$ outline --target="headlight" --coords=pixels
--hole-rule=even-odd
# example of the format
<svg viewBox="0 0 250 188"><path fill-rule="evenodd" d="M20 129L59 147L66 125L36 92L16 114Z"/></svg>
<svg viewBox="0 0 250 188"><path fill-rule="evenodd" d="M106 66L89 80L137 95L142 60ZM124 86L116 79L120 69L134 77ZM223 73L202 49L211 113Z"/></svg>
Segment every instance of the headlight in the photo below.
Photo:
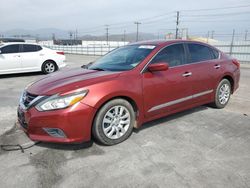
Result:
<svg viewBox="0 0 250 188"><path fill-rule="evenodd" d="M81 100L87 95L88 91L87 90L83 90L85 91L78 92L63 96L58 95L54 95L48 98L44 101L43 101L37 105L36 104L36 109L40 111L44 111L60 109L66 108L75 104Z"/></svg>

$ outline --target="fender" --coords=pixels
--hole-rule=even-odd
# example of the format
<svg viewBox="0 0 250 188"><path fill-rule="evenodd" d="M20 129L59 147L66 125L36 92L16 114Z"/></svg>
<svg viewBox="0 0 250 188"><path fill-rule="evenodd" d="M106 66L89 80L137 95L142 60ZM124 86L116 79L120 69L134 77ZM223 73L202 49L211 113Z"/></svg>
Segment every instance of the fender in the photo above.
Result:
<svg viewBox="0 0 250 188"><path fill-rule="evenodd" d="M142 80L140 75L136 75L131 72L131 74L129 75L124 76L120 76L115 79L106 81L105 83L99 83L92 85L88 87L89 92L88 94L81 102L98 110L99 109L107 102L115 98L126 98L132 101L135 105L137 109L137 126L136 127L140 126L143 121L144 116L143 112L144 112L143 108L144 108L143 102L142 87ZM128 77L133 81L128 81L127 77ZM125 88L121 90L121 85Z"/></svg>

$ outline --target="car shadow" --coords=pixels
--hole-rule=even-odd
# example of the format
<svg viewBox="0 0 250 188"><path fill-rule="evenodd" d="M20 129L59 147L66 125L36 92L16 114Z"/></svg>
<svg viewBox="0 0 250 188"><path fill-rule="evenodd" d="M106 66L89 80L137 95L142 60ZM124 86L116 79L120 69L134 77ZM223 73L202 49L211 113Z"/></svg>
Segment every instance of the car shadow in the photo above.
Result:
<svg viewBox="0 0 250 188"><path fill-rule="evenodd" d="M8 74L0 75L0 79L5 78L20 77L26 77L33 76L37 76L46 75L44 73L40 72L33 72L31 73L20 73Z"/></svg>
<svg viewBox="0 0 250 188"><path fill-rule="evenodd" d="M63 144L58 143L54 143L40 142L37 144L36 145L40 147L52 149L65 150L72 151L84 149L90 148L93 145L94 141L90 140L92 141L81 143L69 144L61 143Z"/></svg>
<svg viewBox="0 0 250 188"><path fill-rule="evenodd" d="M136 133L136 134L145 129L150 128L159 124L164 123L165 123L174 119L177 119L187 115L208 109L209 107L205 105L197 107L187 110L171 115L155 120L145 123L138 129L134 129L134 131L132 132ZM38 142L40 143L36 144L37 146L52 149L63 150L74 151L83 149L87 149L93 146L94 142L97 145L102 146L106 146L96 141L92 138L89 142L72 144L68 144L62 143L63 144L58 143L54 143Z"/></svg>
<svg viewBox="0 0 250 188"><path fill-rule="evenodd" d="M143 124L140 128L136 129L134 129L133 133L139 133L139 132L157 125L162 123L166 123L174 119L177 119L185 116L194 113L205 110L209 109L210 107L206 106L208 105L204 105L202 106L196 107L183 111L170 115L154 120Z"/></svg>

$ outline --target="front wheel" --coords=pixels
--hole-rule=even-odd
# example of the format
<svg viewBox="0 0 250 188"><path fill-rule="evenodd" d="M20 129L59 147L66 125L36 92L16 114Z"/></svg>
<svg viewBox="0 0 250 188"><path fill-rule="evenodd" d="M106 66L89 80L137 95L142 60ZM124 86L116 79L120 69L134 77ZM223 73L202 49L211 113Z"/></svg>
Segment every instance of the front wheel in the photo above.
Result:
<svg viewBox="0 0 250 188"><path fill-rule="evenodd" d="M224 108L227 104L229 101L231 94L231 85L229 81L230 80L224 79L218 84L216 91L215 98L215 102L213 104L214 107L219 108Z"/></svg>
<svg viewBox="0 0 250 188"><path fill-rule="evenodd" d="M107 102L98 112L94 121L92 131L94 138L102 144L107 145L112 145L120 143L127 139L131 134L132 132L135 121L135 113L133 109L133 108L129 102L123 99L114 99L114 100Z"/></svg>
<svg viewBox="0 0 250 188"><path fill-rule="evenodd" d="M45 74L47 74L55 72L57 69L56 63L52 61L45 61L42 66L42 72Z"/></svg>

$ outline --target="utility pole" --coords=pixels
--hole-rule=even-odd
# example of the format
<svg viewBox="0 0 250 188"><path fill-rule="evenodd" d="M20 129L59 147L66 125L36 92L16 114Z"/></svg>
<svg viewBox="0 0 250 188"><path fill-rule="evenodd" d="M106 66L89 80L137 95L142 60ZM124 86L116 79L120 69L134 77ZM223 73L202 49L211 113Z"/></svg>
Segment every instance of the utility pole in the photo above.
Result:
<svg viewBox="0 0 250 188"><path fill-rule="evenodd" d="M55 41L55 33L52 33L52 40Z"/></svg>
<svg viewBox="0 0 250 188"><path fill-rule="evenodd" d="M71 41L72 40L73 32L71 31L69 31L69 36Z"/></svg>
<svg viewBox="0 0 250 188"><path fill-rule="evenodd" d="M75 35L75 40L79 39L78 38L78 30L76 28Z"/></svg>
<svg viewBox="0 0 250 188"><path fill-rule="evenodd" d="M208 31L207 36L207 44L209 41L210 31Z"/></svg>
<svg viewBox="0 0 250 188"><path fill-rule="evenodd" d="M176 19L177 17L176 22L176 31L175 38L178 39L179 25L179 21L180 23L179 19L180 13L181 12L177 11L177 15Z"/></svg>
<svg viewBox="0 0 250 188"><path fill-rule="evenodd" d="M213 40L214 38L214 30L212 30L211 37Z"/></svg>
<svg viewBox="0 0 250 188"><path fill-rule="evenodd" d="M230 47L230 55L232 55L233 51L233 47L235 35L235 29L233 29L232 39Z"/></svg>
<svg viewBox="0 0 250 188"><path fill-rule="evenodd" d="M244 40L247 41L248 35L248 29L247 31L246 29L245 34Z"/></svg>
<svg viewBox="0 0 250 188"><path fill-rule="evenodd" d="M126 30L124 30L123 38L124 42L124 46L125 45L126 39Z"/></svg>
<svg viewBox="0 0 250 188"><path fill-rule="evenodd" d="M69 31L70 43L70 45L74 45L71 43L73 43L72 39L73 33L72 31Z"/></svg>
<svg viewBox="0 0 250 188"><path fill-rule="evenodd" d="M134 25L135 23L137 27L136 38L136 43L139 39L139 25L142 23L138 22L134 22Z"/></svg>
<svg viewBox="0 0 250 188"><path fill-rule="evenodd" d="M36 34L36 41L38 44L39 40L39 34Z"/></svg>
<svg viewBox="0 0 250 188"><path fill-rule="evenodd" d="M109 25L105 25L106 27L106 41L108 45L109 42Z"/></svg>

